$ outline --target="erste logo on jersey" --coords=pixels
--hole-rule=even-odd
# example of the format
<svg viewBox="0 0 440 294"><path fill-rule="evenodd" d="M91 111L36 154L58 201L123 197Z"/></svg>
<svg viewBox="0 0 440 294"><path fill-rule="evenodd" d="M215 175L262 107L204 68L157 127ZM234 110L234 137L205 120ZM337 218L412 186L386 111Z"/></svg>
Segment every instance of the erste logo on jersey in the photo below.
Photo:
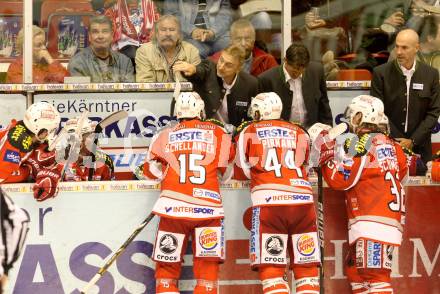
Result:
<svg viewBox="0 0 440 294"><path fill-rule="evenodd" d="M186 142L198 142L213 143L214 137L214 135L213 130L191 129L183 129L174 132L170 132L169 135L169 143Z"/></svg>
<svg viewBox="0 0 440 294"><path fill-rule="evenodd" d="M297 244L297 249L300 254L304 256L311 256L315 251L316 245L313 237L307 234L304 234L298 239Z"/></svg>
<svg viewBox="0 0 440 294"><path fill-rule="evenodd" d="M216 231L209 228L204 228L200 234L199 239L199 243L202 248L206 250L211 250L218 246L219 240L219 239Z"/></svg>
<svg viewBox="0 0 440 294"><path fill-rule="evenodd" d="M282 138L296 139L296 131L287 128L279 127L265 127L261 128L257 128L256 131L258 139L284 139Z"/></svg>
<svg viewBox="0 0 440 294"><path fill-rule="evenodd" d="M4 161L16 164L19 164L20 162L20 156L18 152L11 150L7 149L6 151L3 159Z"/></svg>
<svg viewBox="0 0 440 294"><path fill-rule="evenodd" d="M376 148L377 158L379 161L389 159L395 159L396 157L396 152L394 146L387 144L383 144L385 145L381 145Z"/></svg>
<svg viewBox="0 0 440 294"><path fill-rule="evenodd" d="M399 168L395 147L389 144L384 144L376 147L376 154L377 160L382 172L392 170L399 170Z"/></svg>

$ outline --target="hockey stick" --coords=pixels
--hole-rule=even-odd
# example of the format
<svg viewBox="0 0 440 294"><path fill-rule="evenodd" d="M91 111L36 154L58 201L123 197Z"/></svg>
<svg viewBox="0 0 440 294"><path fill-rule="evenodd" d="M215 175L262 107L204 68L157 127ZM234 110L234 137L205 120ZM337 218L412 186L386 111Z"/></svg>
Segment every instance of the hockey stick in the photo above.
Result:
<svg viewBox="0 0 440 294"><path fill-rule="evenodd" d="M82 128L85 121L87 119L88 111L84 111L81 115L77 122L77 126L75 132L72 134L70 134L70 138L73 138L74 142L70 145L69 150L68 156L64 158L66 161L64 164L61 174L61 178L60 176L61 182L63 179L66 171L69 165L73 160L71 158L76 149L76 147L81 141L82 140L81 133Z"/></svg>
<svg viewBox="0 0 440 294"><path fill-rule="evenodd" d="M324 288L324 256L325 258L324 251L324 214L323 191L323 182L322 173L320 168L319 167L317 172L318 178L318 205L317 210L318 218L317 216L318 226L318 237L320 241L320 253L321 265L319 273L320 275L320 292L321 294L325 293Z"/></svg>
<svg viewBox="0 0 440 294"><path fill-rule="evenodd" d="M88 179L90 182L93 178L93 177L95 170L96 153L99 136L98 134L99 134L109 125L113 123L121 120L129 116L126 110L121 110L111 114L102 120L97 124L93 133L94 137L94 139L91 152L91 163L89 169Z"/></svg>
<svg viewBox="0 0 440 294"><path fill-rule="evenodd" d="M96 284L102 276L112 264L123 252L133 240L144 228L150 221L154 218L155 214L151 213L150 214L133 232L129 237L122 245L99 270L97 273L82 290L82 291L79 293L84 294L88 292L92 286Z"/></svg>
<svg viewBox="0 0 440 294"><path fill-rule="evenodd" d="M181 76L180 72L176 72L175 75L175 85L172 97L173 97L170 108L170 116L174 116L174 112L175 104L179 95L181 91L181 85L179 77L181 78Z"/></svg>
<svg viewBox="0 0 440 294"><path fill-rule="evenodd" d="M324 260L325 256L324 251L324 244L325 240L324 235L324 200L323 181L322 172L320 168L317 169L318 181L318 204L317 211L318 215L317 219L318 223L318 237L320 241L320 257L322 265L320 268L320 292L321 294L325 293L324 286ZM340 135L346 132L348 127L347 123L342 123L330 129L329 128L327 137L331 140L336 139Z"/></svg>

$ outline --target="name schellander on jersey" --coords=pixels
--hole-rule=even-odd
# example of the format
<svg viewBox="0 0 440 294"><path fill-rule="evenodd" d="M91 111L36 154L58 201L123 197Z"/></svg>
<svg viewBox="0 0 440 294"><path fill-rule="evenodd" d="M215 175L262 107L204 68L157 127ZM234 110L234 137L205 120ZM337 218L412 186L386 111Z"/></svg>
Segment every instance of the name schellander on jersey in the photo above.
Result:
<svg viewBox="0 0 440 294"><path fill-rule="evenodd" d="M229 147L225 149L222 143L228 142L224 129L213 123L194 119L181 122L176 126L165 129L160 133L152 141L147 159L150 163L150 170L156 161L167 167L163 172L162 181L162 191L160 199L156 203L154 209L155 213L169 217L195 219L220 218L224 215L217 176L217 172L223 169L222 154L229 151L231 144L229 135ZM226 156L230 162L233 157ZM157 168L156 175L160 174Z"/></svg>

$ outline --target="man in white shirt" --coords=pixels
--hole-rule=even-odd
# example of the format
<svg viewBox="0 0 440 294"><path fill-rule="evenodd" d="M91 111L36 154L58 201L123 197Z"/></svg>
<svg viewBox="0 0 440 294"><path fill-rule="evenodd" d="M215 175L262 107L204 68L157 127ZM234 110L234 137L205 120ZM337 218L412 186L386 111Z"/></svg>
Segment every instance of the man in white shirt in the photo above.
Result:
<svg viewBox="0 0 440 294"><path fill-rule="evenodd" d="M258 82L256 78L242 70L242 66L244 62L245 52L243 48L235 45L231 45L223 50L217 64L209 60L204 60L196 66L183 61L179 61L175 63L173 70L182 72L185 78L192 82L195 90L204 100L206 107L206 114L208 118L215 118L227 124L231 124L237 127L244 121L248 119L247 114L247 110L252 97L256 96L258 92Z"/></svg>
<svg viewBox="0 0 440 294"><path fill-rule="evenodd" d="M258 76L260 92L274 92L279 95L283 103L282 119L299 123L307 128L317 122L332 125L332 115L328 99L323 67L320 63L314 62L310 62L310 56L306 47L300 43L293 43L286 51L286 56L282 65L270 69Z"/></svg>
<svg viewBox="0 0 440 294"><path fill-rule="evenodd" d="M419 49L419 39L417 33L411 29L406 29L399 32L396 38L396 44L395 49L397 58L394 60L375 68L374 70L370 94L381 99L384 103L385 109L385 113L389 119L391 135L399 141L402 147L410 149L421 155L422 159L425 163L430 160L432 155L431 144L431 133L437 124L440 113L440 101L439 74L437 70L426 64L416 61L416 56Z"/></svg>

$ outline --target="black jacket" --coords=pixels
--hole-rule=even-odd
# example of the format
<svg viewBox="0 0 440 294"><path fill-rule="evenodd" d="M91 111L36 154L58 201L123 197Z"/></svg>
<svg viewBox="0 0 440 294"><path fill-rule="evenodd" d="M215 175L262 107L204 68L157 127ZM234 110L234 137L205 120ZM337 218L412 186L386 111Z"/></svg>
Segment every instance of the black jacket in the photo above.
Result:
<svg viewBox="0 0 440 294"><path fill-rule="evenodd" d="M400 68L396 60L395 60L374 68L370 94L379 98L384 102L385 112L389 119L391 131L391 135L396 138L409 138L413 140L414 144L414 151L421 154L422 158L425 162L430 160L432 155L431 146L431 132L437 123L440 113L439 75L438 70L418 61L410 83L409 98L409 106L407 110L406 87L406 78ZM405 132L405 125L406 115L408 111L408 125L407 132Z"/></svg>
<svg viewBox="0 0 440 294"><path fill-rule="evenodd" d="M186 78L193 83L194 90L201 96L205 103L205 107L207 116L209 118L213 117L220 107L226 91L223 87L223 80L217 76L216 65L215 63L209 60L203 60L196 68L196 73L192 76ZM230 93L227 97L228 113L229 123L237 127L243 121L248 119L247 114L247 110L251 100L258 92L258 80L250 74L240 71L236 81Z"/></svg>
<svg viewBox="0 0 440 294"><path fill-rule="evenodd" d="M307 114L305 125L307 128L317 122L332 125L333 123L332 115L327 94L326 83L323 68L321 64L314 62L310 62L305 71L302 77L302 93ZM286 80L283 69L283 64L268 70L258 76L259 84L259 88L261 92L274 92L279 95L283 103L283 108L281 117L285 120L290 120L293 91L290 90L289 84Z"/></svg>

